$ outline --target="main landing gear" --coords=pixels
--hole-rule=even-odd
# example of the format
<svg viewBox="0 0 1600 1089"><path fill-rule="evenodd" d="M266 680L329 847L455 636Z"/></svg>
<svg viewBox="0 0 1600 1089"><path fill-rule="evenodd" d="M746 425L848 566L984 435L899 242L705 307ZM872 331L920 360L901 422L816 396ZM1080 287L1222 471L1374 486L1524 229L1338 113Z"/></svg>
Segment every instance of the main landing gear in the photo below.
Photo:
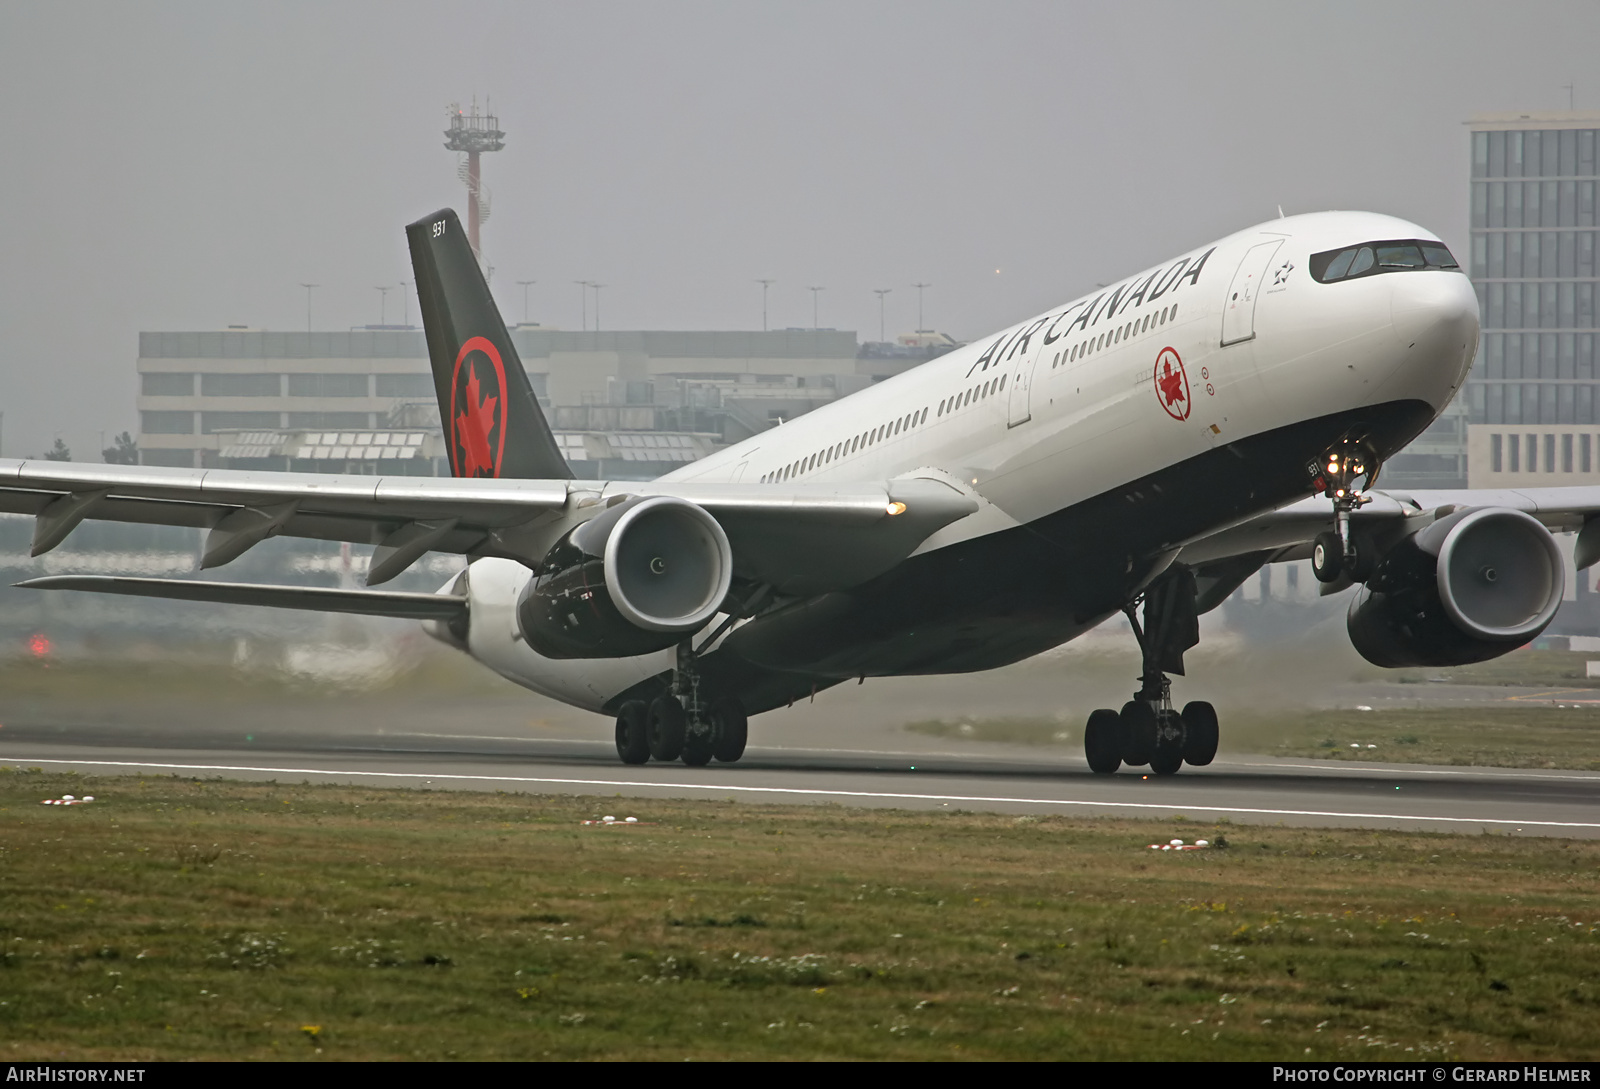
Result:
<svg viewBox="0 0 1600 1089"><path fill-rule="evenodd" d="M725 763L735 762L743 755L748 735L748 717L740 700L728 696L708 703L702 698L700 680L692 652L687 644L681 645L670 691L647 703L641 700L626 701L619 709L615 733L617 753L623 764L640 765L652 759L662 762L681 760L690 767L706 766L713 759Z"/></svg>
<svg viewBox="0 0 1600 1089"><path fill-rule="evenodd" d="M1180 712L1173 709L1168 672L1184 675L1182 653L1198 643L1195 578L1189 569L1175 566L1148 587L1143 596L1145 625L1141 626L1136 615L1137 600L1124 608L1141 649L1143 662L1140 688L1120 712L1103 708L1090 714L1085 733L1085 752L1092 772L1112 775L1124 762L1131 767L1147 765L1158 775L1174 775L1184 763L1201 767L1213 761L1219 740L1218 720L1212 704L1202 701L1189 702Z"/></svg>

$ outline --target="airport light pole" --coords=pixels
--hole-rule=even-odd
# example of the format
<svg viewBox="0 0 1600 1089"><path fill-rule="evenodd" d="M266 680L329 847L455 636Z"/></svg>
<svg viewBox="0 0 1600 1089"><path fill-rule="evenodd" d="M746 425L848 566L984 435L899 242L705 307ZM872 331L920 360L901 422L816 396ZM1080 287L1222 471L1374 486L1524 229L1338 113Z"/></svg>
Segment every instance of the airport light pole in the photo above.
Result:
<svg viewBox="0 0 1600 1089"><path fill-rule="evenodd" d="M403 312L402 325L409 328L409 300L406 288L409 286L407 281L398 281L398 285L402 292L402 298Z"/></svg>
<svg viewBox="0 0 1600 1089"><path fill-rule="evenodd" d="M310 332L312 328L311 307L311 292L320 285L309 283L302 283L299 285L306 289L307 295L307 331Z"/></svg>
<svg viewBox="0 0 1600 1089"><path fill-rule="evenodd" d="M536 280L516 281L524 290L524 324L527 324L529 319L528 306L528 288L538 282Z"/></svg>
<svg viewBox="0 0 1600 1089"><path fill-rule="evenodd" d="M393 287L385 286L375 286L374 290L380 292L380 325L386 325L386 302L387 292Z"/></svg>
<svg viewBox="0 0 1600 1089"><path fill-rule="evenodd" d="M582 298L582 329L587 332L587 311L588 289L592 285L590 281L576 280L572 282L580 286Z"/></svg>
<svg viewBox="0 0 1600 1089"><path fill-rule="evenodd" d="M819 326L818 319L818 294L826 288L822 286L811 286L807 288L813 295L813 331L817 330Z"/></svg>
<svg viewBox="0 0 1600 1089"><path fill-rule="evenodd" d="M768 290L771 284L777 282L772 279L761 279L759 278L754 281L760 283L763 288L763 332L768 331Z"/></svg>
<svg viewBox="0 0 1600 1089"><path fill-rule="evenodd" d="M874 293L878 295L880 304L880 343L887 341L886 340L884 312L884 298L887 294L892 292L893 289L873 289Z"/></svg>
<svg viewBox="0 0 1600 1089"><path fill-rule="evenodd" d="M596 324L595 329L596 333L600 331L600 290L608 285L600 283L591 283L589 286L594 290L595 296Z"/></svg>
<svg viewBox="0 0 1600 1089"><path fill-rule="evenodd" d="M917 333L925 332L923 313L923 292L925 288L933 286L931 283L921 282L917 282L910 285L918 289L918 318Z"/></svg>

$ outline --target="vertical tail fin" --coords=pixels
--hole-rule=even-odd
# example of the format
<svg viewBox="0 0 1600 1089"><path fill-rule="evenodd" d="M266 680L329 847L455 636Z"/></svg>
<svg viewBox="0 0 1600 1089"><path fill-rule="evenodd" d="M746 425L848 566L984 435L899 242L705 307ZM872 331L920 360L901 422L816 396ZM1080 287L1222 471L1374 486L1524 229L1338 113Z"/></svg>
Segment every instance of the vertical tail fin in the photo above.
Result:
<svg viewBox="0 0 1600 1089"><path fill-rule="evenodd" d="M456 214L447 208L406 227L420 306L453 476L537 479L569 479L573 476L538 405L525 372Z"/></svg>

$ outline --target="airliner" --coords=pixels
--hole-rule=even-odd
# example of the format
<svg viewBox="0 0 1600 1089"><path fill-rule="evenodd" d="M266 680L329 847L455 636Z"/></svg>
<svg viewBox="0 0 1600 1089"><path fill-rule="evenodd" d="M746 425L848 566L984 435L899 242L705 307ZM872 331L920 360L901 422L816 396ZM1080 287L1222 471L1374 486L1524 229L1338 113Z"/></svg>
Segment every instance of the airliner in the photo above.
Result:
<svg viewBox="0 0 1600 1089"><path fill-rule="evenodd" d="M1552 532L1579 530L1577 565L1600 559L1600 488L1406 492L1376 488L1384 461L1420 434L1460 390L1478 347L1475 291L1445 244L1418 225L1377 213L1331 212L1278 218L1180 254L647 483L575 480L561 455L455 213L445 209L406 228L453 477L376 477L0 461L0 509L34 515L34 555L58 546L86 517L204 528L203 568L220 567L274 534L373 545L365 590L102 576L37 577L23 586L405 617L519 685L612 719L622 762L735 763L746 750L749 717L866 677L961 673L998 668L1056 647L1123 613L1142 648L1142 677L1124 707L1093 710L1085 723L1085 757L1095 774L1147 766L1160 776L1213 761L1219 718L1209 701L1173 702L1172 683L1199 637L1199 619L1265 564L1307 559L1328 594L1354 587L1347 625L1354 647L1380 666L1464 664L1506 654L1546 629L1563 598L1564 564ZM466 568L434 594L375 589L431 551L466 556Z"/></svg>

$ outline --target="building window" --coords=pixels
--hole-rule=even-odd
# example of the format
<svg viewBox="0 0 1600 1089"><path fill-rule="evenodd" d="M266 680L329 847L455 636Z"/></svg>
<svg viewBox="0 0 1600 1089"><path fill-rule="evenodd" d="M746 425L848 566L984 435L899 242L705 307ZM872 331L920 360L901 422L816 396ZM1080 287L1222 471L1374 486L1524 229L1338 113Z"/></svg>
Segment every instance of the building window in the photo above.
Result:
<svg viewBox="0 0 1600 1089"><path fill-rule="evenodd" d="M1498 473L1503 472L1503 446L1502 435L1493 433L1490 437L1490 450L1491 472Z"/></svg>
<svg viewBox="0 0 1600 1089"><path fill-rule="evenodd" d="M375 377L377 397L431 398L436 395L432 376L428 374L377 374Z"/></svg>
<svg viewBox="0 0 1600 1089"><path fill-rule="evenodd" d="M1561 452L1562 472L1571 474L1574 470L1573 435L1569 433L1561 435Z"/></svg>
<svg viewBox="0 0 1600 1089"><path fill-rule="evenodd" d="M363 374L290 374L288 390L291 397L368 397L368 376Z"/></svg>
<svg viewBox="0 0 1600 1089"><path fill-rule="evenodd" d="M194 373L149 373L141 376L141 395L146 396L194 396Z"/></svg>
<svg viewBox="0 0 1600 1089"><path fill-rule="evenodd" d="M186 411L146 411L141 413L141 431L146 434L194 434L194 413Z"/></svg>
<svg viewBox="0 0 1600 1089"><path fill-rule="evenodd" d="M1556 436L1553 432L1543 435L1544 454L1543 461L1543 472L1548 473L1556 473Z"/></svg>
<svg viewBox="0 0 1600 1089"><path fill-rule="evenodd" d="M1591 435L1586 433L1579 436L1579 458L1580 472L1586 474L1592 472L1591 445Z"/></svg>
<svg viewBox="0 0 1600 1089"><path fill-rule="evenodd" d="M1508 471L1513 473L1520 472L1520 457L1521 443L1518 435L1508 435L1507 451L1509 456L1508 461Z"/></svg>
<svg viewBox="0 0 1600 1089"><path fill-rule="evenodd" d="M201 374L201 395L208 397L276 397L281 395L281 377L274 373L249 373L245 374Z"/></svg>
<svg viewBox="0 0 1600 1089"><path fill-rule="evenodd" d="M1538 435L1528 433L1525 437L1526 447L1526 472L1535 473L1539 472L1538 461Z"/></svg>
<svg viewBox="0 0 1600 1089"><path fill-rule="evenodd" d="M203 412L201 416L201 432L208 435L221 430L251 430L274 429L280 427L280 412Z"/></svg>
<svg viewBox="0 0 1600 1089"><path fill-rule="evenodd" d="M306 428L363 430L371 427L370 414L359 412L290 412L288 416L288 427L294 429Z"/></svg>

